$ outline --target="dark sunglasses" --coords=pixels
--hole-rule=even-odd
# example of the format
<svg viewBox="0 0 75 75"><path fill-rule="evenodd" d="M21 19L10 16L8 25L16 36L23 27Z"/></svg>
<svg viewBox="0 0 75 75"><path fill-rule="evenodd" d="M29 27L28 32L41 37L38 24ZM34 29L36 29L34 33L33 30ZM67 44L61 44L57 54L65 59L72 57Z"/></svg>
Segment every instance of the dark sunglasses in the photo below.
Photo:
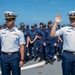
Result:
<svg viewBox="0 0 75 75"><path fill-rule="evenodd" d="M70 18L70 20L75 20L75 18Z"/></svg>
<svg viewBox="0 0 75 75"><path fill-rule="evenodd" d="M6 21L10 22L14 20L15 19L6 19Z"/></svg>

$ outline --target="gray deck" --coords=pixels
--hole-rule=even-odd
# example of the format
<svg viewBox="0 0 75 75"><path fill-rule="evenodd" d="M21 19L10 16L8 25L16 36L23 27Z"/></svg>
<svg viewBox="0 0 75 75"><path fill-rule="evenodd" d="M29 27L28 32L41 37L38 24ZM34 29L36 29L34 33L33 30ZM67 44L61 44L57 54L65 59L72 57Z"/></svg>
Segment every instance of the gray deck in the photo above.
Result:
<svg viewBox="0 0 75 75"><path fill-rule="evenodd" d="M21 75L62 75L61 60L60 62L56 61L55 61L53 65L49 64L45 65L44 63L46 62L43 61L39 63L38 64L38 59L35 63L33 60L28 62L21 68L22 72L21 70ZM1 75L1 71L0 70L0 75Z"/></svg>

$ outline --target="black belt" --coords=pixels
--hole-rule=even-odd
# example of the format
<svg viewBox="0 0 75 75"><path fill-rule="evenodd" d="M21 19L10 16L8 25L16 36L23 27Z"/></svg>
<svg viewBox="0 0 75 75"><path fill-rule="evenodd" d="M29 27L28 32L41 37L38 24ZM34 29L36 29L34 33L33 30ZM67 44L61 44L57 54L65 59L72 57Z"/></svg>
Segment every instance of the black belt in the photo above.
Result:
<svg viewBox="0 0 75 75"><path fill-rule="evenodd" d="M64 52L69 52L67 53L75 54L75 52L71 52L71 51L64 50Z"/></svg>
<svg viewBox="0 0 75 75"><path fill-rule="evenodd" d="M9 55L12 55L19 52L17 51L15 52L1 52L1 53Z"/></svg>

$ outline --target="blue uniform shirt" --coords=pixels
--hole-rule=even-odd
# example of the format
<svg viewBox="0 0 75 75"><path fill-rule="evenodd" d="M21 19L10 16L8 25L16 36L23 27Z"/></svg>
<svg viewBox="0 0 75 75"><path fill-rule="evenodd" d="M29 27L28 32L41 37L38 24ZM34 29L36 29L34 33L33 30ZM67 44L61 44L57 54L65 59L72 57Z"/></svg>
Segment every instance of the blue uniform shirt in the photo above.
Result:
<svg viewBox="0 0 75 75"><path fill-rule="evenodd" d="M40 35L41 33L41 37L43 37L41 39L41 43L43 43L41 44L46 43L46 30L42 29Z"/></svg>
<svg viewBox="0 0 75 75"><path fill-rule="evenodd" d="M28 34L30 31L29 29L25 29L24 34L25 40L27 44L27 40Z"/></svg>
<svg viewBox="0 0 75 75"><path fill-rule="evenodd" d="M46 43L49 44L54 44L55 41L55 37L51 37L50 35L51 31L51 28L47 28L46 31Z"/></svg>
<svg viewBox="0 0 75 75"><path fill-rule="evenodd" d="M37 35L41 37L40 42L42 44L46 42L46 31L42 28L38 28L38 30Z"/></svg>
<svg viewBox="0 0 75 75"><path fill-rule="evenodd" d="M21 44L25 44L24 36L22 32L15 27L11 30L10 30L7 28L0 30L0 36L1 40L2 50L0 51L7 52L14 52L19 51L19 49Z"/></svg>
<svg viewBox="0 0 75 75"><path fill-rule="evenodd" d="M33 41L37 34L35 30L30 30L28 34L29 38L30 36L31 41Z"/></svg>

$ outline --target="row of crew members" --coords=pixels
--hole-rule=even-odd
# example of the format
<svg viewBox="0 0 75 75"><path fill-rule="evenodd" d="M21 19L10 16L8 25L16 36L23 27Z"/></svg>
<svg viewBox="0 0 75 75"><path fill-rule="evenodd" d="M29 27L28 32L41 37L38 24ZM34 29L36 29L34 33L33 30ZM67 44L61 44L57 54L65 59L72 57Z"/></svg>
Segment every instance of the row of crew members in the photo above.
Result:
<svg viewBox="0 0 75 75"><path fill-rule="evenodd" d="M31 61L34 57L34 61L36 61L39 55L39 58L40 56L39 62L43 60L47 61L46 62L46 65L49 61L52 65L54 63L52 62L56 59L54 59L54 54L57 54L58 52L58 57L59 61L61 58L62 50L63 40L62 42L62 36L60 36L61 38L55 37L57 38L50 37L50 33L52 26L52 21L49 21L48 24L48 28L46 28L46 25L41 22L39 25L40 25L40 26L38 29L36 24L33 26L31 26L31 30L29 29L29 25L26 25L26 29L24 23L20 23L20 27L19 30L21 30L24 34L26 43L25 46L25 62L26 62L30 59ZM2 28L6 28L6 24L4 24ZM60 25L59 24L57 29L60 29ZM28 58L27 53L29 53L29 57ZM57 40L60 39L59 41ZM1 45L0 47L1 49Z"/></svg>
<svg viewBox="0 0 75 75"><path fill-rule="evenodd" d="M58 50L59 56L61 56L62 50L63 49L58 47L62 47L62 44L58 46L59 42L58 44L58 40L59 38L61 42L63 42L61 38L57 37L50 37L50 33L52 28L52 21L49 21L48 23L48 27L47 29L45 24L44 26L42 22L39 24L41 26L38 28L37 29L36 24L35 26L31 26L31 30L30 31L29 26L26 26L26 28L24 28L24 23L20 23L20 27L19 30L21 30L24 34L26 43L25 48L25 61L28 61L28 58L31 60L34 59L34 61L36 61L39 55L39 58L40 56L39 62L43 60L47 61L44 63L46 64L50 62L52 65L55 59L54 57L55 53L57 53ZM29 58L27 55L27 53L29 53Z"/></svg>
<svg viewBox="0 0 75 75"><path fill-rule="evenodd" d="M38 29L36 24L33 26L31 26L31 30L29 29L29 25L26 25L26 29L24 23L21 22L20 25L19 31L20 29L24 34L26 43L25 46L25 59L26 63L30 58L31 61L34 57L34 61L36 61L39 55L39 58L40 56L39 62L43 60L45 60L47 64L49 62L52 64L55 59L53 58L55 53L56 55L58 52L58 59L60 60L61 59L62 47L63 44L62 37L61 35L60 38L56 37L57 38L50 37L50 33L52 26L52 21L49 21L48 24L48 28L46 28L46 25L41 22L39 25L40 25L40 26ZM4 24L2 28L6 28L6 24ZM57 29L60 29L60 25L59 24ZM29 57L28 58L27 53L29 53ZM1 45L0 47L1 49ZM59 39L61 40L58 40Z"/></svg>

